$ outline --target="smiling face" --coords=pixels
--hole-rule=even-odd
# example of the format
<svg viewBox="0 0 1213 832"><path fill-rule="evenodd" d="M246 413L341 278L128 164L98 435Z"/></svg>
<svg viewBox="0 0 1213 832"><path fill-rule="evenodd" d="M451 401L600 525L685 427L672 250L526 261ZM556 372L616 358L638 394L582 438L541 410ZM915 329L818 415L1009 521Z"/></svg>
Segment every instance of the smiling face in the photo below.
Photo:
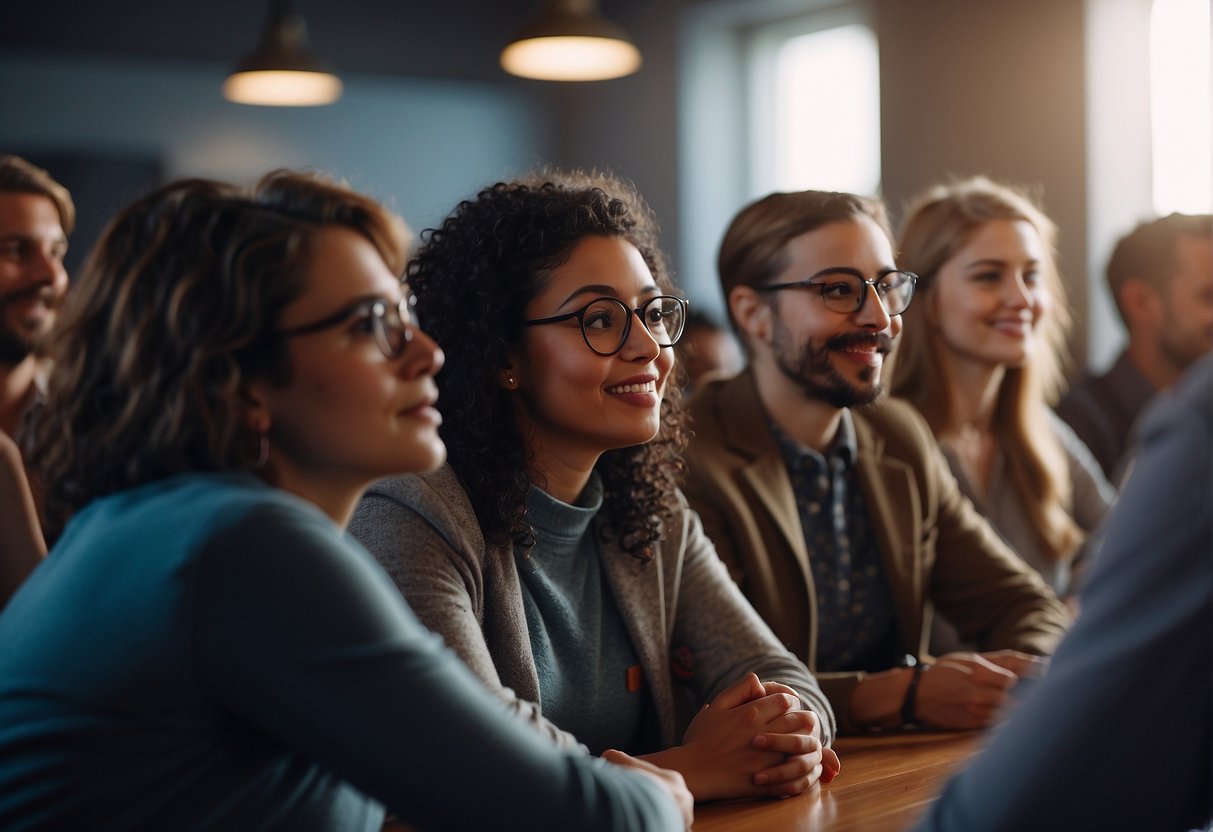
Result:
<svg viewBox="0 0 1213 832"><path fill-rule="evenodd" d="M757 307L745 324L751 335L765 342L766 349L761 350L776 366L787 382L811 399L823 401L837 408L852 407L872 401L879 395L883 363L901 330L901 316L890 316L871 288L859 310L847 314L827 308L818 287L795 287L772 292L768 304ZM833 222L789 240L784 251L784 267L769 283L774 284L804 280L832 269L856 270L870 280L883 271L895 268L889 237L876 223L864 216L851 221ZM740 291L753 292L748 286Z"/></svg>
<svg viewBox="0 0 1213 832"><path fill-rule="evenodd" d="M50 198L40 194L0 193L0 363L14 365L21 362L50 328L68 287L68 277L62 261L68 246L56 205Z"/></svg>
<svg viewBox="0 0 1213 832"><path fill-rule="evenodd" d="M525 328L523 348L512 354L502 382L516 391L514 410L538 470L546 473L561 467L589 471L603 451L646 443L656 437L660 424L661 401L674 361L672 348L661 348L634 314L630 331L622 348L612 356L597 355L586 343L577 318ZM574 312L598 297L616 298L633 310L661 292L641 254L632 244L619 237L588 236L574 246L566 262L552 270L541 292L527 305L526 318L532 320Z"/></svg>
<svg viewBox="0 0 1213 832"><path fill-rule="evenodd" d="M1035 351L1046 348L1041 341L1040 322L1049 310L1050 298L1043 273L1046 255L1040 236L1032 224L1023 220L993 220L978 226L965 243L938 271L924 300L928 305L928 317L948 355L957 360L984 366L1022 367Z"/></svg>
<svg viewBox="0 0 1213 832"><path fill-rule="evenodd" d="M324 505L324 495L362 488L379 477L395 473L432 470L445 460L445 448L437 433L441 420L434 404L438 393L432 376L441 368L444 356L429 337L417 330L399 358L386 358L376 341L370 316L364 310L335 325L287 338L292 377L283 387L264 381L249 384L251 397L260 404L248 416L255 430L269 429L271 477L280 485ZM277 329L286 331L327 317L369 299L383 299L394 306L401 297L401 286L368 239L350 229L330 225L318 233L307 272L305 292L283 311Z"/></svg>

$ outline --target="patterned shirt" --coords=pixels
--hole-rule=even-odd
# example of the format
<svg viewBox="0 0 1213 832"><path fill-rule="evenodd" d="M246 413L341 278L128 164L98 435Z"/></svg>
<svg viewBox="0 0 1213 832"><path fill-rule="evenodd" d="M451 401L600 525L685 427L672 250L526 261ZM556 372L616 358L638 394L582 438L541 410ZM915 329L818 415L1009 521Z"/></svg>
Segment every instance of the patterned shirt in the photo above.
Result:
<svg viewBox="0 0 1213 832"><path fill-rule="evenodd" d="M895 666L902 655L898 641L892 596L882 568L865 497L854 464L857 452L855 431L850 411L843 411L836 437L824 455L795 441L772 423L770 427L782 453L796 499L812 572L817 608L816 669L821 671L876 670Z"/></svg>

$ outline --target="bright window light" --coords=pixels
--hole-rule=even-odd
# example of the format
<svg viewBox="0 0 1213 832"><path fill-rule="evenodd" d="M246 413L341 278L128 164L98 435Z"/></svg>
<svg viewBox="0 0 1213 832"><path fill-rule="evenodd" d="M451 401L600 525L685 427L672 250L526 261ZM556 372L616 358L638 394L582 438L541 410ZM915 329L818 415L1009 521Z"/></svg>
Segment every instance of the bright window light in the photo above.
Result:
<svg viewBox="0 0 1213 832"><path fill-rule="evenodd" d="M765 124L773 127L774 146L767 149L773 156L767 172L769 189L784 190L819 189L875 194L880 186L879 58L875 34L865 25L851 24L798 35L782 41L774 58L774 86L768 98L771 108Z"/></svg>
<svg viewBox="0 0 1213 832"><path fill-rule="evenodd" d="M1175 211L1186 213L1209 213L1213 208L1213 174L1210 165L1213 148L1210 139L1211 131L1213 90L1210 83L1210 0L1154 0L1151 18L1151 88L1154 208L1161 216Z"/></svg>

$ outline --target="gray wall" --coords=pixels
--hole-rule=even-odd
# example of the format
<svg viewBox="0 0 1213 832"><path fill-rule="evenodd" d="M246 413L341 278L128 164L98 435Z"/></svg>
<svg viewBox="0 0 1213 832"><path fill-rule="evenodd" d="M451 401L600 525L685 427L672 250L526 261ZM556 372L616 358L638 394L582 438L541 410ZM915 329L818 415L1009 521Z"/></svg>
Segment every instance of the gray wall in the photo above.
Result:
<svg viewBox="0 0 1213 832"><path fill-rule="evenodd" d="M159 159L167 176L205 176L247 182L269 169L281 166L313 168L331 172L392 205L416 231L436 223L462 198L487 183L528 169L549 159L550 136L540 103L531 91L499 83L408 79L344 74L345 96L333 106L318 108L254 108L225 101L219 92L226 66L145 58L79 57L53 53L8 51L0 59L0 150L38 148L49 154L109 154Z"/></svg>

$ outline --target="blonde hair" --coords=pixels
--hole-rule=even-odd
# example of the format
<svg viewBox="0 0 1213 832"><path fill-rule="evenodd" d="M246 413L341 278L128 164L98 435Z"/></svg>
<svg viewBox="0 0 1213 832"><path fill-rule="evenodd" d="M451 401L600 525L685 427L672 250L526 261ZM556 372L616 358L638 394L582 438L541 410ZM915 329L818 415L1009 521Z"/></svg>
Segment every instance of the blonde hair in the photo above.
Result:
<svg viewBox="0 0 1213 832"><path fill-rule="evenodd" d="M1071 322L1063 285L1056 264L1056 226L1024 192L980 176L931 187L911 202L899 241L898 265L919 275L916 302L905 313L905 324L891 369L890 393L915 403L936 433L952 421L952 378L940 369L945 346L927 319L928 302L939 270L970 238L979 227L994 220L1026 221L1035 228L1046 250L1039 272L1052 301L1044 310L1038 329L1046 349L1034 350L1023 367L1007 367L998 395L993 425L1014 488L1028 512L1035 533L1047 552L1058 560L1070 557L1084 537L1066 507L1071 505L1072 485L1065 453L1050 424L1050 406L1064 388L1064 370L1068 357L1066 341Z"/></svg>

